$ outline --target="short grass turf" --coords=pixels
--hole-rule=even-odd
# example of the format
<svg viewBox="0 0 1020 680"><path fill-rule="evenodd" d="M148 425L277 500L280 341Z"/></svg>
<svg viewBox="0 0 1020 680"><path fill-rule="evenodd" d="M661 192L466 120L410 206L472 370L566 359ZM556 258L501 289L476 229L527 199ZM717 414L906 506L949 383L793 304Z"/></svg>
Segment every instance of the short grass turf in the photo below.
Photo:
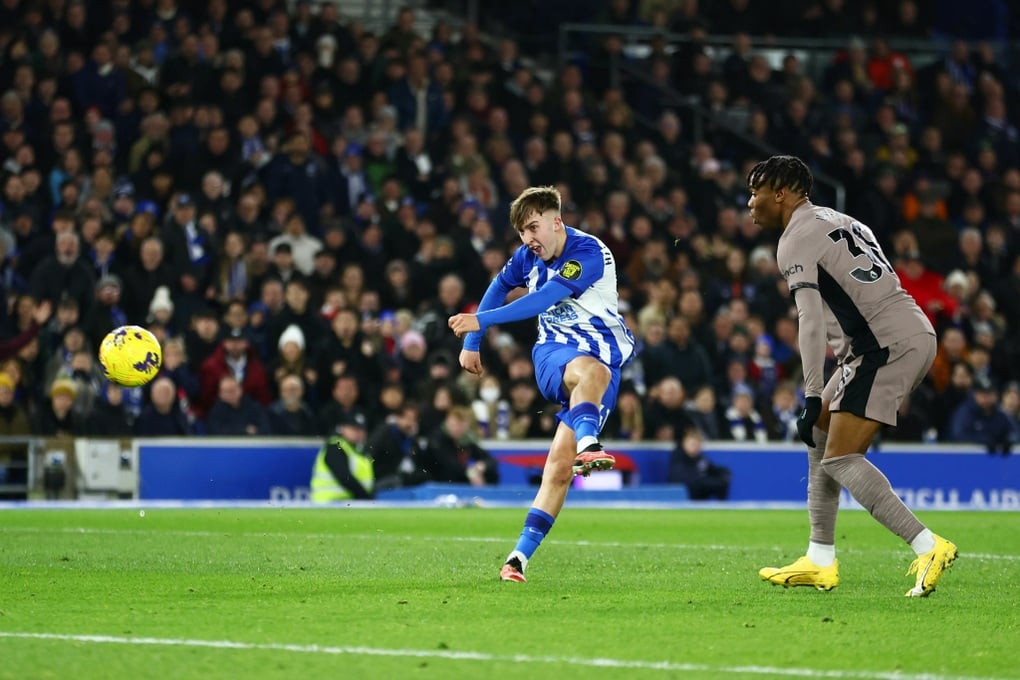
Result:
<svg viewBox="0 0 1020 680"><path fill-rule="evenodd" d="M904 598L913 578L905 575L913 554L863 512L842 512L837 529L842 584L832 592L774 587L757 578L760 566L784 564L802 554L808 536L805 511L584 509L567 507L528 569L526 584L498 582L497 571L520 531L525 509L484 508L429 509L212 509L8 510L0 512L0 678L559 678L737 678L748 677L901 678L1020 678L1020 513L922 513L921 520L959 545L961 557L928 599Z"/></svg>

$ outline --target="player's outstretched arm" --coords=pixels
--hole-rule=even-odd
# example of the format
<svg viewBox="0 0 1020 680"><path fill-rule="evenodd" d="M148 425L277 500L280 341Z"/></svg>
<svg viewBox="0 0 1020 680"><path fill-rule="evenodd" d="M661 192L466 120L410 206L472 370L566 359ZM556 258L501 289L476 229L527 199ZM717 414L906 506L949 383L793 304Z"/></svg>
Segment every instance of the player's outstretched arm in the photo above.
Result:
<svg viewBox="0 0 1020 680"><path fill-rule="evenodd" d="M560 301L570 296L572 292L566 285L554 279L547 282L540 288L498 308L477 313L477 321L482 331L492 326L536 317Z"/></svg>

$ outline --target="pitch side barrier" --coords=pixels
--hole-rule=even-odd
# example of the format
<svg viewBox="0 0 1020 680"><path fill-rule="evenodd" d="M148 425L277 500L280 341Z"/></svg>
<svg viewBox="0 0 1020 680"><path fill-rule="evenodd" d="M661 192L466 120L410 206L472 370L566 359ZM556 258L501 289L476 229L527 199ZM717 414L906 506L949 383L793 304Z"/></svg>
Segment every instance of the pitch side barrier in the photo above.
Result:
<svg viewBox="0 0 1020 680"><path fill-rule="evenodd" d="M322 441L317 438L256 438L64 439L20 438L25 454L0 456L0 491L6 490L5 500L47 499L115 499L209 501L263 501L286 502L307 500L312 464ZM1020 510L1020 455L991 455L975 445L886 445L870 455L908 505L916 508ZM758 503L803 503L806 498L807 453L795 444L740 444L732 442L706 442L704 455L732 470L731 501ZM570 499L598 498L608 502L666 502L686 500L683 488L667 484L673 447L665 443L607 442L607 449L617 457L617 470L577 479ZM540 478L548 443L542 441L486 441L481 443L500 463L500 486L491 489L465 487L464 497L529 502ZM452 492L447 484L382 492L380 499L435 500Z"/></svg>

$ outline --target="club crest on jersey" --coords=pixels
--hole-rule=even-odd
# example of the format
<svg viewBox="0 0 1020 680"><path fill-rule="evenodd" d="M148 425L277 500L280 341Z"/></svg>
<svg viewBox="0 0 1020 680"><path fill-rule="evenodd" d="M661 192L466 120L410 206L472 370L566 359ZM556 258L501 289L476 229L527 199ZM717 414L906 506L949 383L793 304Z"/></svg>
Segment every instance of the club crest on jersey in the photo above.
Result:
<svg viewBox="0 0 1020 680"><path fill-rule="evenodd" d="M577 260L570 260L563 265L559 273L564 279L571 280L578 280L582 272L582 266Z"/></svg>

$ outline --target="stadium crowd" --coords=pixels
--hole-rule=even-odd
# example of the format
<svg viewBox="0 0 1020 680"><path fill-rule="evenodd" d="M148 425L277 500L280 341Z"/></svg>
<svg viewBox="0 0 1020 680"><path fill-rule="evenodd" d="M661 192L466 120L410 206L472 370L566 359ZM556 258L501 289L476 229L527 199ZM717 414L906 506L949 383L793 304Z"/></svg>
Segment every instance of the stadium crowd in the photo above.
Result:
<svg viewBox="0 0 1020 680"><path fill-rule="evenodd" d="M660 88L617 69L627 61L774 149L799 156L846 186L846 210L872 227L908 289L939 331L939 353L927 383L901 410L899 427L883 434L887 440L977 442L1002 450L1020 437L1020 99L997 42L950 40L942 57L921 66L891 47L897 37L926 37L939 19L916 0L889 3L791 2L789 33L824 34L845 42L818 78L791 53L773 70L750 35L782 32L749 0L604 1L599 18L606 23L653 26L686 35L676 46L651 37L647 57L627 57L619 33L598 38L580 58L546 72L511 37L485 36L476 25L437 22L429 36L416 33L414 9L400 8L392 27L375 34L343 16L336 3L32 0L0 2L0 361L0 434L181 435L327 435L352 414L362 414L375 434L439 432L451 409L472 416L477 437L549 439L556 425L551 408L539 400L530 359L533 322L491 329L481 346L487 373L480 381L458 370L459 341L447 327L448 316L472 308L519 241L507 225L508 204L526 186L553 184L562 191L564 222L599 236L615 253L621 276L621 308L640 343L604 437L677 442L693 426L708 439L793 441L800 402L796 313L774 259L778 234L764 233L748 217L745 172L768 152L713 125L695 141ZM123 323L145 325L164 343L164 367L146 388L123 389L104 380L94 354L104 334ZM707 50L708 35L733 35L730 50ZM500 20L527 33L512 12Z"/></svg>

